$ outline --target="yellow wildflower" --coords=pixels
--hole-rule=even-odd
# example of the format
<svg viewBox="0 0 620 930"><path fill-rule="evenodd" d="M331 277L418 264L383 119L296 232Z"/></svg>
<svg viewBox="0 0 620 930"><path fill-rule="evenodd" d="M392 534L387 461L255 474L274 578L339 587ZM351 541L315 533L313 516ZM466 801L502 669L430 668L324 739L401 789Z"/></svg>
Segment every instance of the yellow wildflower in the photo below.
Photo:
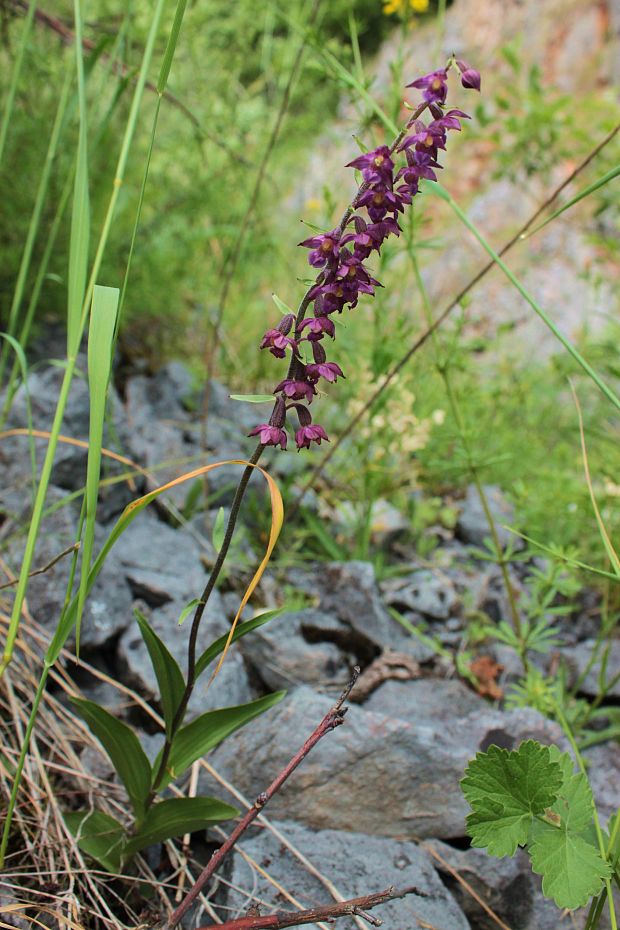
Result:
<svg viewBox="0 0 620 930"><path fill-rule="evenodd" d="M419 13L423 13L427 11L429 6L429 0L409 0L411 8L414 12Z"/></svg>
<svg viewBox="0 0 620 930"><path fill-rule="evenodd" d="M386 15L390 15L401 12L404 0L388 0L384 3L383 12Z"/></svg>

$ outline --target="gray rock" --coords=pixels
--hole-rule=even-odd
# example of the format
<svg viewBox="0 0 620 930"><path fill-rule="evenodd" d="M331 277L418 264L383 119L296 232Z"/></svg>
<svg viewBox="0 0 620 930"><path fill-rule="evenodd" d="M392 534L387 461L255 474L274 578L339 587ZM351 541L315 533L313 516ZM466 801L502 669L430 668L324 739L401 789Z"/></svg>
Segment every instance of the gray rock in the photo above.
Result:
<svg viewBox="0 0 620 930"><path fill-rule="evenodd" d="M24 428L29 425L27 399L29 398L34 429L50 430L55 413L58 396L64 372L56 365L35 372L29 375L27 385L22 385L15 394L7 422L10 427ZM89 433L89 391L85 374L87 367L86 358L80 358L81 365L72 381L61 432L71 438L88 441ZM52 471L52 481L59 487L73 491L85 486L87 450L59 441ZM126 453L127 435L121 402L114 388L109 385L103 444L105 448L117 453ZM107 521L120 512L133 496L126 482L116 481L102 486L98 508L98 520ZM4 455L11 455L18 467L12 469L10 484L27 489L31 461L27 437L11 437L2 451ZM102 459L102 477L112 479L127 471L127 466L104 455ZM38 473L46 453L46 442L35 438L34 445Z"/></svg>
<svg viewBox="0 0 620 930"><path fill-rule="evenodd" d="M570 669L573 673L573 680L576 681L581 675L589 661L596 643L594 638L580 642L578 646L562 649L562 657L567 660ZM579 690L590 697L596 697L599 693L599 676L601 668L601 654L599 656L587 673L583 681L580 685ZM616 638L611 640L606 662L606 679L608 683L620 673L620 639ZM620 698L620 680L619 678L607 693L609 697Z"/></svg>
<svg viewBox="0 0 620 930"><path fill-rule="evenodd" d="M595 745L583 751L584 758L588 767L588 777L592 788L602 825L605 829L608 820L618 809L618 786L620 782L620 746L617 741L611 740L608 742Z"/></svg>
<svg viewBox="0 0 620 930"><path fill-rule="evenodd" d="M414 725L419 721L451 724L454 720L466 717L476 712L483 713L489 708L489 704L465 685L458 679L421 678L416 680L404 681L387 681L374 691L362 707L368 711L408 721Z"/></svg>
<svg viewBox="0 0 620 930"><path fill-rule="evenodd" d="M224 389L213 382L210 396L213 401L209 416L205 450L202 442L199 409L193 417L188 411L187 397L191 397L191 376L181 363L169 363L152 377L140 376L129 379L126 389L126 404L128 420L131 430L129 442L132 453L145 467L155 473L150 485L163 484L200 465L233 459L246 459L255 446L246 436L247 428L239 425L239 420L233 413L233 401L225 402ZM219 505L230 503L241 473L240 466L223 466L208 473L207 481L209 493L217 495ZM194 482L200 479L176 485L166 492L166 498L180 510L185 507ZM252 486L259 486L261 478L257 475L251 479ZM193 397L192 404L200 409L200 396Z"/></svg>
<svg viewBox="0 0 620 930"><path fill-rule="evenodd" d="M533 710L475 712L450 724L422 718L415 725L405 720L374 713L352 705L347 714L345 725L319 743L286 787L270 802L273 816L284 815L318 829L350 829L354 816L356 828L368 834L411 838L416 836L463 837L468 809L458 785L467 764L477 751L494 743L511 747L527 737L547 742L561 740L561 729ZM230 738L212 756L213 765L245 794L255 796L285 765L329 709L331 700L302 685L276 708Z"/></svg>
<svg viewBox="0 0 620 930"><path fill-rule="evenodd" d="M208 577L200 559L200 546L181 530L176 530L147 513L142 513L118 542L118 557L122 572L135 596L145 601L150 608L148 620L185 672L187 664L187 647L191 614L180 628L178 622L184 607L193 599L200 596ZM212 708L243 703L252 699L247 673L238 646L234 645L212 686L206 691L207 675L197 686L188 705L190 717ZM148 653L136 624L132 623L119 641L119 661L122 674L129 683L143 694L153 698L159 693ZM198 656L215 639L228 631L229 626L219 592L215 590L212 594L204 614L197 645Z"/></svg>
<svg viewBox="0 0 620 930"><path fill-rule="evenodd" d="M176 530L160 520L147 507L129 526L115 545L114 550L122 566L123 575L133 592L134 597L139 597L153 608L171 602L179 602L183 605L201 594L207 579L206 570L201 561L201 547L192 537L181 530Z"/></svg>
<svg viewBox="0 0 620 930"><path fill-rule="evenodd" d="M319 607L322 612L332 615L340 621L348 625L358 639L357 649L365 641L369 649L374 649L374 654L386 647L399 652L409 653L418 661L425 661L428 657L428 651L390 616L382 601L376 580L374 567L370 562L352 561L345 563L336 562L324 564L308 578L300 582L304 590L320 598Z"/></svg>
<svg viewBox="0 0 620 930"><path fill-rule="evenodd" d="M505 857L501 858L491 857L482 849L459 850L437 840L430 840L422 846L436 855L432 857L433 864L440 874L443 882L450 890L475 930L496 930L497 923L466 888L456 879L453 869L471 887L480 900L513 930L555 930L560 925L561 913L552 901L542 895L539 878L532 873L527 855L520 849L514 858Z"/></svg>
<svg viewBox="0 0 620 930"><path fill-rule="evenodd" d="M381 588L386 603L400 609L407 608L434 619L447 619L455 609L458 603L457 595L451 580L443 572L427 569L421 569L402 577L390 579L382 584Z"/></svg>
<svg viewBox="0 0 620 930"><path fill-rule="evenodd" d="M373 909L372 914L383 921L386 927L432 926L436 930L467 930L469 924L453 898L439 879L428 856L414 843L350 833L345 834L330 830L316 831L292 822L273 824L320 872L330 878L346 899L384 890L392 885L401 888L414 885L420 892ZM329 892L269 830L264 829L257 835L241 842L241 849L252 857L277 882L292 893L304 908L333 902ZM235 909L221 914L224 919L243 915L251 903L261 902L263 914L293 907L262 874L258 873L237 852L233 862L233 873L226 907ZM338 919L338 926L351 930L357 926L353 918Z"/></svg>
<svg viewBox="0 0 620 930"><path fill-rule="evenodd" d="M469 485L466 494L458 520L457 527L457 532L464 541L477 546L483 546L485 538L490 537L490 529L475 485ZM506 546L510 540L514 540L514 536L501 525L514 522L514 510L497 486L485 486L484 490L487 496L490 511L495 523L498 537L501 545Z"/></svg>
<svg viewBox="0 0 620 930"><path fill-rule="evenodd" d="M282 614L238 642L245 658L255 669L264 683L274 689L284 688L289 689L303 683L322 689L333 685L340 686L350 673L352 664L338 645L325 640L343 638L343 627L335 619L312 609Z"/></svg>
<svg viewBox="0 0 620 930"><path fill-rule="evenodd" d="M120 634L131 621L132 592L123 580L119 559L116 552L112 550L87 599L81 629L81 645L86 651L99 648ZM43 567L75 542L77 531L77 519L67 500L66 492L50 485L47 500L48 509L42 521L33 564L35 568ZM64 604L72 557L67 555L43 574L30 579L27 591L28 607L34 618L51 632L55 629ZM22 535L13 534L4 542L4 555L16 574L21 564L25 542L25 528ZM106 531L97 526L95 538L95 554L99 551L107 535ZM30 506L27 501L22 513L17 515L15 525L24 525L29 518Z"/></svg>

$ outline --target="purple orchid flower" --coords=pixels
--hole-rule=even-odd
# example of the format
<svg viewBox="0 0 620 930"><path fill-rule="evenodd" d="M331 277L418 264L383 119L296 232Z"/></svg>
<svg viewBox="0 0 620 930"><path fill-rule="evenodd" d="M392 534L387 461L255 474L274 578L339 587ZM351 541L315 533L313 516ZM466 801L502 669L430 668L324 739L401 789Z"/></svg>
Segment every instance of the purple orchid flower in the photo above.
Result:
<svg viewBox="0 0 620 930"><path fill-rule="evenodd" d="M316 390L313 384L308 381L298 378L296 379L286 379L280 382L274 389L274 394L281 392L288 398L292 400L300 400L305 399L307 403L311 403L312 399L316 394Z"/></svg>
<svg viewBox="0 0 620 930"><path fill-rule="evenodd" d="M374 150L360 156L349 163L345 166L356 168L362 171L363 180L368 183L378 183L390 185L394 164L391 158L391 154L390 149L386 146L382 146Z"/></svg>
<svg viewBox="0 0 620 930"><path fill-rule="evenodd" d="M435 102L441 104L445 102L447 94L447 69L440 69L429 73L411 83L405 86L421 90L423 99L429 103Z"/></svg>
<svg viewBox="0 0 620 930"><path fill-rule="evenodd" d="M376 287L382 286L370 273L364 262L375 252L379 253L386 239L401 232L397 218L418 193L420 180L437 181L436 171L442 167L437 160L439 151L446 149L448 132L461 129L461 119L468 119L469 115L458 109L445 110L448 72L453 63L457 65L463 86L480 90L480 74L465 62L453 59L446 68L433 71L407 85L421 90L424 101L402 134L401 140L390 147L383 145L352 160L347 166L362 171L363 184L338 229L306 239L300 245L310 249L309 263L319 269L315 282L306 293L296 320L289 313L277 328L266 331L260 346L283 358L290 349L292 358L288 376L275 387L277 402L269 424L261 424L249 435L259 435L263 444L286 446L285 422L287 409L296 408L300 425L295 436L298 449L309 448L312 442L329 441L323 427L313 423L307 407L317 394L316 384L320 378L331 383L344 376L339 364L328 362L322 344L324 336L335 337L335 326L329 315L354 308L362 294L374 295ZM303 341L312 346L314 361L303 365L299 355L299 345ZM406 163L399 168L395 177L395 151L404 153ZM427 126L420 117L424 109L428 109L432 118ZM304 317L304 311L313 304L314 314ZM358 211L366 211L367 218ZM294 324L294 335L289 335Z"/></svg>
<svg viewBox="0 0 620 930"><path fill-rule="evenodd" d="M268 424L260 424L248 433L249 437L259 435L259 440L262 445L267 445L280 446L282 450L286 450L287 444L287 435L284 429Z"/></svg>
<svg viewBox="0 0 620 930"><path fill-rule="evenodd" d="M315 267L321 267L331 261L337 261L340 235L340 230L336 229L326 234L322 234L306 239L298 245L312 249L308 257L309 263Z"/></svg>
<svg viewBox="0 0 620 930"><path fill-rule="evenodd" d="M461 82L463 87L470 89L474 89L480 92L481 88L481 77L479 72L471 67L463 60L456 60L456 64L461 74Z"/></svg>

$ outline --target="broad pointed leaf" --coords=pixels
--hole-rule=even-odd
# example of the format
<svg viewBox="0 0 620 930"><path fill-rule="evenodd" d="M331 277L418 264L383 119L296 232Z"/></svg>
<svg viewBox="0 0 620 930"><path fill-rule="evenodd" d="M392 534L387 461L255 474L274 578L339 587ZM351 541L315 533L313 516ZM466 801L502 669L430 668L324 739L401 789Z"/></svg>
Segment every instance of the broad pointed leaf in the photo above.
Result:
<svg viewBox="0 0 620 930"><path fill-rule="evenodd" d="M69 812L64 813L64 819L69 829L76 839L80 849L103 865L106 870L116 873L120 871L125 847L126 833L122 825L114 818L104 812L93 810L91 811Z"/></svg>
<svg viewBox="0 0 620 930"><path fill-rule="evenodd" d="M232 636L231 643L236 641L250 632L260 627L283 612L283 608L278 608L273 610L267 611L252 619L238 624ZM225 648L228 638L228 634L224 634L213 642L202 654L199 658L196 664L196 674L197 678Z"/></svg>
<svg viewBox="0 0 620 930"><path fill-rule="evenodd" d="M184 678L178 664L165 645L149 624L145 616L135 609L134 613L151 660L158 684L167 735L170 735L173 720L182 698L185 688Z"/></svg>
<svg viewBox="0 0 620 930"><path fill-rule="evenodd" d="M236 808L211 797L201 797L197 798L177 798L167 799L156 804L149 810L137 834L128 841L125 850L125 855L130 856L152 844L183 835L235 817L239 812Z"/></svg>
<svg viewBox="0 0 620 930"><path fill-rule="evenodd" d="M118 775L126 789L137 818L142 815L145 801L150 791L151 777L151 767L136 735L130 728L94 702L84 699L73 698L72 703L78 713L85 721L93 733L101 743L111 760Z"/></svg>
<svg viewBox="0 0 620 930"><path fill-rule="evenodd" d="M245 704L207 712L194 720L180 730L173 741L166 774L158 787L158 791L181 774L195 761L222 742L229 735L282 700L286 692L280 691ZM159 755L153 770L158 771Z"/></svg>

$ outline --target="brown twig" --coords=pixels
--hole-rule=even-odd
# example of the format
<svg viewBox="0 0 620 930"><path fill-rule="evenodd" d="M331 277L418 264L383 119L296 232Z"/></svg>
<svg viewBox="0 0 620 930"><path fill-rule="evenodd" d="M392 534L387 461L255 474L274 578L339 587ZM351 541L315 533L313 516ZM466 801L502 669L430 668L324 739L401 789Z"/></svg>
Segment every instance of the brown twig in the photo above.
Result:
<svg viewBox="0 0 620 930"><path fill-rule="evenodd" d="M332 920L344 916L360 916L374 926L382 926L382 920L364 912L391 901L413 894L422 897L427 896L413 885L397 891L392 885L386 890L336 903L324 905L302 911L260 916L247 916L219 924L200 927L198 930L276 930L324 920Z"/></svg>
<svg viewBox="0 0 620 930"><path fill-rule="evenodd" d="M258 795L253 805L241 819L228 838L212 856L207 865L198 877L193 887L184 900L168 919L164 926L168 930L172 930L182 919L205 884L211 877L242 835L256 818L268 802L281 788L291 775L322 738L328 733L343 723L347 708L343 707L356 681L360 671L357 666L350 681L338 700L325 716L307 740L265 791ZM283 927L291 924L282 924Z"/></svg>
<svg viewBox="0 0 620 930"><path fill-rule="evenodd" d="M436 319L415 341L400 359L396 362L376 389L355 416L351 419L327 452L314 468L298 494L289 511L289 518L296 513L304 496L314 484L340 446L410 360L444 322L465 297L495 266L495 261L490 259L459 292ZM588 154L537 209L524 224L499 251L498 255L502 257L515 245L533 224L550 206L567 186L584 170L599 153L620 131L619 122Z"/></svg>
<svg viewBox="0 0 620 930"><path fill-rule="evenodd" d="M43 567L31 571L28 576L30 578L47 572L63 558L79 549L80 543L78 542L68 547L57 555ZM0 585L0 591L11 587L17 584L19 579L14 577L13 579Z"/></svg>

